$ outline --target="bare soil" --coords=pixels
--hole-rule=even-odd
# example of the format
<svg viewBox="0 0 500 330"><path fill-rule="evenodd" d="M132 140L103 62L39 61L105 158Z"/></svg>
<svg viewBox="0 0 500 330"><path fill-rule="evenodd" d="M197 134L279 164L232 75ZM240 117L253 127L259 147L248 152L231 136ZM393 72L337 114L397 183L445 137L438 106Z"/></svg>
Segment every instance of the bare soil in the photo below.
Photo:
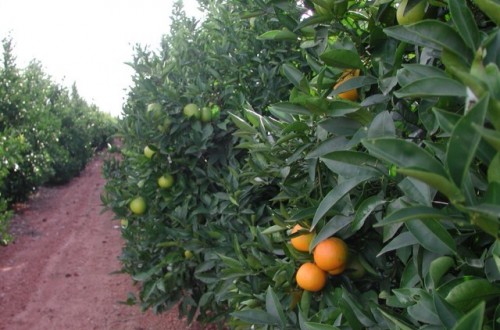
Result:
<svg viewBox="0 0 500 330"><path fill-rule="evenodd" d="M43 187L25 204L19 207L12 221L12 231L16 240L8 246L0 248L0 330L67 329L125 329L129 330L164 329L203 329L198 323L188 326L185 320L179 319L177 309L156 316L149 312L143 313L138 306L130 306L123 304L129 292L138 292L127 274L115 274L120 268L119 257L123 243L118 221L112 221L113 215L109 212L103 213L100 197L105 181L100 173L104 155L97 155L81 174L66 185L55 187Z"/></svg>

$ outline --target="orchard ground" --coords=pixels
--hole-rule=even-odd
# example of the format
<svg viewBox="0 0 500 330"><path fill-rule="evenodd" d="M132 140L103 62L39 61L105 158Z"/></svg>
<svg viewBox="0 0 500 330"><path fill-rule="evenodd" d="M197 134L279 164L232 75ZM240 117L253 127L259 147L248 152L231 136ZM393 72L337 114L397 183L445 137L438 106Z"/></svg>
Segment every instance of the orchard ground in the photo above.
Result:
<svg viewBox="0 0 500 330"><path fill-rule="evenodd" d="M113 215L109 212L101 213L102 207L100 197L105 181L100 173L105 153L95 157L80 175L64 186L41 188L27 204L21 205L12 221L12 231L16 240L8 246L0 248L0 330L43 329L129 329L137 330L155 329L203 329L198 323L188 326L185 320L178 318L177 308L163 314L142 313L138 306L130 306L123 304L129 292L137 291L128 275L115 273L121 268L118 258L123 243L120 236L119 221L112 221Z"/></svg>

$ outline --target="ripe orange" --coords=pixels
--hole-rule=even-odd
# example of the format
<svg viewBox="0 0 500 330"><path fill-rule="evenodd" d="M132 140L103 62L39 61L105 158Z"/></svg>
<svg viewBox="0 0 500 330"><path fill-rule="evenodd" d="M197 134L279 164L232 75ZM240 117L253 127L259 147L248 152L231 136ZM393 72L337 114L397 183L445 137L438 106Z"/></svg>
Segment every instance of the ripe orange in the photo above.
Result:
<svg viewBox="0 0 500 330"><path fill-rule="evenodd" d="M326 284L327 276L326 272L321 269L313 263L308 262L301 265L298 270L296 274L296 281L299 286L300 287L305 290L315 292L320 291Z"/></svg>
<svg viewBox="0 0 500 330"><path fill-rule="evenodd" d="M326 271L331 271L343 266L347 263L348 252L348 248L346 244L342 239L334 237L329 238L324 240L318 244L315 248L313 252L314 261L318 267Z"/></svg>
<svg viewBox="0 0 500 330"><path fill-rule="evenodd" d="M355 101L358 99L358 94L357 89L352 89L338 94L339 98L346 100ZM334 86L334 90L338 88L341 84L355 76L352 75L348 75L343 78L340 79Z"/></svg>
<svg viewBox="0 0 500 330"><path fill-rule="evenodd" d="M356 77L360 75L360 70L358 69L345 69L344 71L333 88L334 90L336 89L342 84L348 80L354 77ZM339 98L346 100L355 101L357 100L359 95L358 94L357 89L352 89L338 94Z"/></svg>
<svg viewBox="0 0 500 330"><path fill-rule="evenodd" d="M328 271L329 274L332 275L338 275L342 273L346 270L346 264L344 264L340 266L339 267Z"/></svg>
<svg viewBox="0 0 500 330"><path fill-rule="evenodd" d="M314 233L310 232L311 233L305 233L295 237L291 238L291 243L294 248L299 251L306 252L308 252L310 244L314 237ZM304 228L301 225L297 224L292 228L291 234L293 234Z"/></svg>

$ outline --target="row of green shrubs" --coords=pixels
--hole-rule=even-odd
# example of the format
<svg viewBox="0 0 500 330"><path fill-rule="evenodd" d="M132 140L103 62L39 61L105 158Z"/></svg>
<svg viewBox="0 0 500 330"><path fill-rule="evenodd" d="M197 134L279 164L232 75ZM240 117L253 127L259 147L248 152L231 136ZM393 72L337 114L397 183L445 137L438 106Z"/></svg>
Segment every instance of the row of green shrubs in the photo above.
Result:
<svg viewBox="0 0 500 330"><path fill-rule="evenodd" d="M127 301L160 312L178 304L181 314L203 321L241 329L468 329L497 328L500 311L500 188L499 31L495 11L482 9L493 2L408 0L408 10L426 8L415 24L398 25L397 11L400 1L351 1L343 0L279 1L199 0L207 16L198 24L178 9L173 15L171 33L164 38L158 54L139 47L131 65L135 69L134 84L127 100L119 133L123 136L122 160L106 163L107 187L102 199L121 221L126 242L121 258L124 271L140 284L140 295ZM363 268L362 276L329 275L326 286L318 293L300 290L294 278L300 264L311 261L311 254L298 252L290 244L290 229L298 223L316 235L309 249L332 235L342 238ZM213 112L210 120L199 118L190 102ZM167 188L157 184L160 177L171 174L175 182Z"/></svg>
<svg viewBox="0 0 500 330"><path fill-rule="evenodd" d="M96 106L89 104L79 95L75 85L70 90L56 83L44 72L40 63L33 60L26 68L21 69L16 64L12 39L4 39L2 43L3 47L2 65L0 71L0 241L6 243L9 239L7 224L11 214L10 207L13 203L24 201L38 187L43 184L60 184L66 182L80 172L95 151L104 147L115 128L115 119L109 115L99 111Z"/></svg>

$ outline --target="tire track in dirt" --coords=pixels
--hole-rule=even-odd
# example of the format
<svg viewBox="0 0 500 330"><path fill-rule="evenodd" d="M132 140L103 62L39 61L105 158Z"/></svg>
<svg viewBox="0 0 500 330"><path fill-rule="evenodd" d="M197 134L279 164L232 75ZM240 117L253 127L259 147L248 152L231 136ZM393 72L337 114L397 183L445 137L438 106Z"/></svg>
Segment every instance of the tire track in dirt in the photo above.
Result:
<svg viewBox="0 0 500 330"><path fill-rule="evenodd" d="M176 309L158 316L140 312L139 307L120 304L130 291L136 292L129 275L112 273L120 269L118 258L123 243L121 239L117 221L111 221L113 215L108 212L101 214L100 195L105 182L100 173L104 156L100 155L93 160L79 176L66 185L58 187L42 188L12 219L12 231L16 238L14 243L6 247L0 247L0 330L65 329L130 329L134 330L159 329L202 329L198 323L188 327L185 320L178 320Z"/></svg>

